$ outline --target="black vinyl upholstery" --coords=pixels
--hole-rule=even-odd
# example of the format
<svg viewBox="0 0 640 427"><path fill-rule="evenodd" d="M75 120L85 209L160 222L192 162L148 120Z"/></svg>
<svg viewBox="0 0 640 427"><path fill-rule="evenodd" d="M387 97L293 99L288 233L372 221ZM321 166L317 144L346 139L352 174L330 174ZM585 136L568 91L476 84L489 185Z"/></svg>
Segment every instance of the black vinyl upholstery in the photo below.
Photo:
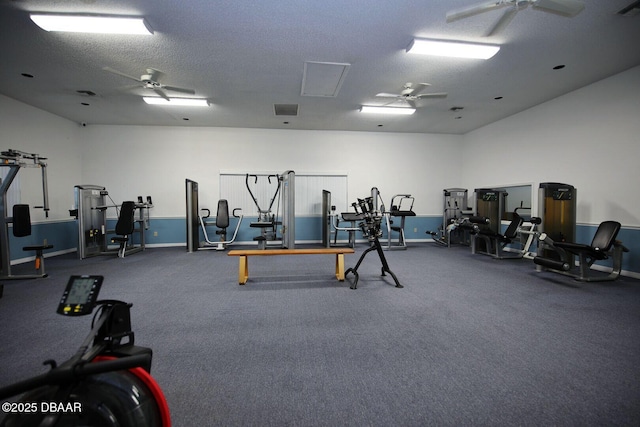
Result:
<svg viewBox="0 0 640 427"><path fill-rule="evenodd" d="M134 218L135 212L135 202L131 201L126 201L121 204L119 217L115 227L115 234L122 236L127 236L133 233L135 224Z"/></svg>
<svg viewBox="0 0 640 427"><path fill-rule="evenodd" d="M500 241L505 242L509 242L517 236L517 231L522 225L524 221L517 213L513 212L512 215L513 215L512 220L506 230L504 234L497 233L490 230L481 228L479 231L480 234L490 237L493 237Z"/></svg>
<svg viewBox="0 0 640 427"><path fill-rule="evenodd" d="M229 225L229 218L228 201L224 199L218 201L216 220L216 227L222 229L226 229ZM216 232L220 235L221 233Z"/></svg>
<svg viewBox="0 0 640 427"><path fill-rule="evenodd" d="M13 235L16 237L25 237L31 235L31 226L29 205L25 204L17 204L13 206Z"/></svg>
<svg viewBox="0 0 640 427"><path fill-rule="evenodd" d="M614 221L604 221L599 226L590 245L581 244L566 242L555 242L555 246L571 253L579 255L582 253L599 260L606 259L611 248L614 243L621 226L620 222Z"/></svg>
<svg viewBox="0 0 640 427"><path fill-rule="evenodd" d="M26 237L32 235L32 230L30 218L30 209L28 204L17 204L13 206L13 235L16 237ZM38 272L40 277L45 277L47 276L44 269L44 260L43 251L47 249L52 249L54 246L50 244L45 244L41 245L29 245L22 248L25 251L36 251L35 262L35 267Z"/></svg>

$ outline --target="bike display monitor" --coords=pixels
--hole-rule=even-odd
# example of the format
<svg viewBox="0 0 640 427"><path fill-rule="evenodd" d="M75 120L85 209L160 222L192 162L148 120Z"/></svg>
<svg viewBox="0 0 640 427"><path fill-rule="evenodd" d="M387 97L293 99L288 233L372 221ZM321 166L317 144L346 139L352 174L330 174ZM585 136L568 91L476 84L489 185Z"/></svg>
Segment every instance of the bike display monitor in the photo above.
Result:
<svg viewBox="0 0 640 427"><path fill-rule="evenodd" d="M76 275L78 276L71 276L58 306L57 313L69 316L80 316L90 314L94 309L99 291L103 280L103 276Z"/></svg>

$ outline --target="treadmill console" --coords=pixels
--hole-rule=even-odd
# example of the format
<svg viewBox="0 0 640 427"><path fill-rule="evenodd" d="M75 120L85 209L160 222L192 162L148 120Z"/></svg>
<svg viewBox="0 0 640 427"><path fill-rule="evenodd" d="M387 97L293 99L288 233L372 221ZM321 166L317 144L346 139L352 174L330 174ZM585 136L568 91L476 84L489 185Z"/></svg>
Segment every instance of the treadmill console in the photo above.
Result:
<svg viewBox="0 0 640 427"><path fill-rule="evenodd" d="M57 313L69 316L80 316L90 314L94 309L99 291L103 281L103 276L98 276L79 275L75 276L71 276L58 306Z"/></svg>

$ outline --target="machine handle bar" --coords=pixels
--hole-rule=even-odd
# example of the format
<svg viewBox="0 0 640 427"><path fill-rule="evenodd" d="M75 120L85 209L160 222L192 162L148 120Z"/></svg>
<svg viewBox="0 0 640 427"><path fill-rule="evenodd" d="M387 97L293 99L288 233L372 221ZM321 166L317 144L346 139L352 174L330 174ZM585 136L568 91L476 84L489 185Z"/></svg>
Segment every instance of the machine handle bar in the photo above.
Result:
<svg viewBox="0 0 640 427"><path fill-rule="evenodd" d="M54 368L44 374L4 387L0 389L0 400L16 395L20 394L38 387L46 385L70 383L91 375L129 369L149 365L151 356L150 354L141 354L116 359L90 363L78 364L74 364L67 366L63 365Z"/></svg>

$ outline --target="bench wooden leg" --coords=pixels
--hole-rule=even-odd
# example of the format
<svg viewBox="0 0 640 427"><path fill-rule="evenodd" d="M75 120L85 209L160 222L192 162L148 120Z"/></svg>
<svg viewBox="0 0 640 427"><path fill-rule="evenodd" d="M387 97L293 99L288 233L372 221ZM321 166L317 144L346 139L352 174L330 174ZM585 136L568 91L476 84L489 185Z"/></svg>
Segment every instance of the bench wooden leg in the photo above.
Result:
<svg viewBox="0 0 640 427"><path fill-rule="evenodd" d="M336 277L339 281L343 281L345 280L344 259L344 254L336 254Z"/></svg>
<svg viewBox="0 0 640 427"><path fill-rule="evenodd" d="M238 278L239 282L239 285L243 285L247 282L249 274L248 267L248 257L246 256L240 256L239 259L239 274Z"/></svg>

